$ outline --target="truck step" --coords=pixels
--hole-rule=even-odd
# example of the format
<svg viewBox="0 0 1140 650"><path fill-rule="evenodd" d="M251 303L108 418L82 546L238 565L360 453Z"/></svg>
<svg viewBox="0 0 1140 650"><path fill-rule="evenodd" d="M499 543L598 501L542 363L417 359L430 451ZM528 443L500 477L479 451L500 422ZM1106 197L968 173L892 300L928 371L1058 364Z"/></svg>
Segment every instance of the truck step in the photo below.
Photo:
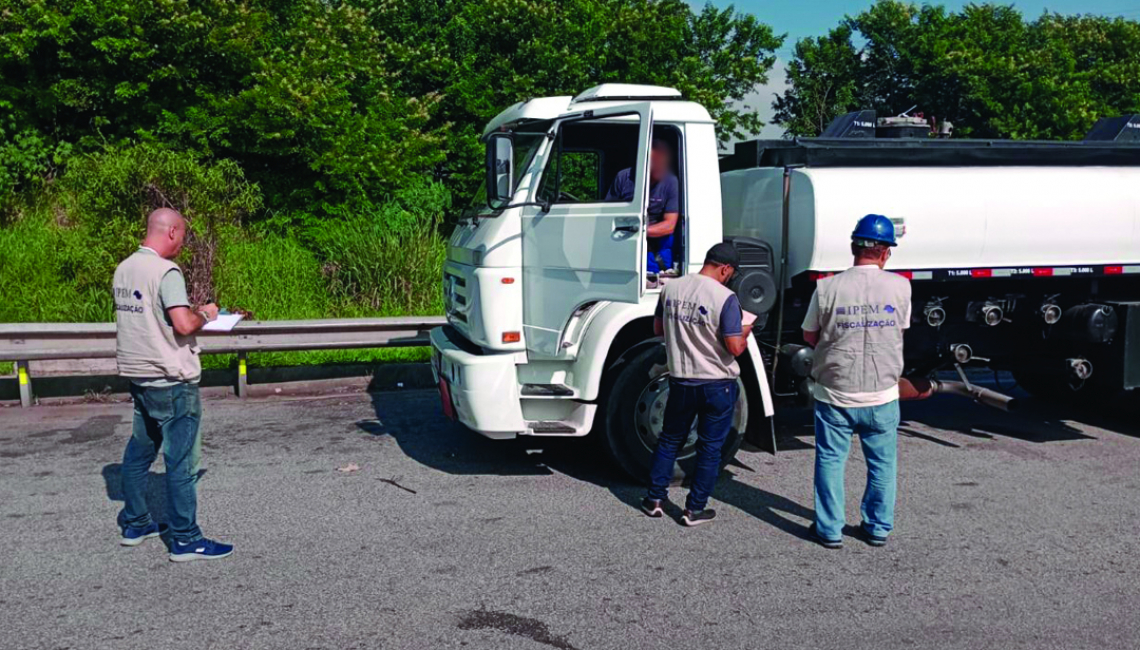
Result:
<svg viewBox="0 0 1140 650"><path fill-rule="evenodd" d="M572 396L575 390L567 386L559 384L524 384L521 389L521 395L525 397L555 397Z"/></svg>
<svg viewBox="0 0 1140 650"><path fill-rule="evenodd" d="M573 434L577 432L576 428L564 422L556 421L538 421L536 422L528 422L528 426L532 433L536 435L569 434Z"/></svg>

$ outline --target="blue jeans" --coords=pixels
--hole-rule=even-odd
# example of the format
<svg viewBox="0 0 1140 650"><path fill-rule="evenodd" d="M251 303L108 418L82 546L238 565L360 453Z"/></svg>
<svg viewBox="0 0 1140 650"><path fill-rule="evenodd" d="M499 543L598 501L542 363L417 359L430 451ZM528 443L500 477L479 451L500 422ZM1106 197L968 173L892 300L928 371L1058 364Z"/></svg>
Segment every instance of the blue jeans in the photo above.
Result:
<svg viewBox="0 0 1140 650"><path fill-rule="evenodd" d="M120 525L140 528L148 526L152 522L147 503L148 473L160 447L163 453L165 468L167 514L172 538L186 544L203 538L196 520L197 501L196 491L201 453L199 430L201 411L199 388L196 384L181 383L170 387L152 388L138 386L132 383L130 389L134 404L133 430L124 453L122 467L122 488L124 496L124 506L119 518Z"/></svg>
<svg viewBox="0 0 1140 650"><path fill-rule="evenodd" d="M844 408L817 401L815 405L815 498L816 530L826 540L840 540L845 519L844 473L853 435L858 433L867 465L867 482L862 502L862 525L867 532L878 537L885 537L892 531L896 496L897 450L897 430L900 420L898 400L880 406Z"/></svg>
<svg viewBox="0 0 1140 650"><path fill-rule="evenodd" d="M661 238L654 238L650 243L650 250L647 250L647 272L652 273L658 273L670 270L673 265L673 257L674 235L671 234ZM666 267L662 269L656 257L660 256ZM656 253L652 249L656 248Z"/></svg>
<svg viewBox="0 0 1140 650"><path fill-rule="evenodd" d="M698 440L696 446L696 466L685 508L694 512L705 508L719 475L723 446L731 429L739 390L736 380L719 381L696 385L687 385L670 380L670 391L664 414L663 430L659 439L650 475L651 483L648 498L664 500L667 496L667 488L673 476L677 454L690 434L694 418L698 419Z"/></svg>

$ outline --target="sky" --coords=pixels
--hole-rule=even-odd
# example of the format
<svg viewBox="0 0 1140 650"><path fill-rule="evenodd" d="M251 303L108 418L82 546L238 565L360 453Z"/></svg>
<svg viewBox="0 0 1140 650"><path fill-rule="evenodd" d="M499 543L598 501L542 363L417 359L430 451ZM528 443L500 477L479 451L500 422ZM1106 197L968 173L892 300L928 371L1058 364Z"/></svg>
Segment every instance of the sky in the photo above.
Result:
<svg viewBox="0 0 1140 650"><path fill-rule="evenodd" d="M768 84L758 89L756 95L747 99L748 104L760 110L765 121L769 124L762 133L761 137L779 137L783 131L771 124L771 102L775 95L783 91L786 84L781 63L791 55L796 39L821 35L837 25L845 15L859 13L873 4L873 0L712 0L713 4L721 8L733 5L739 11L754 14L762 21L772 26L777 33L787 33L787 38L783 48L777 52L779 59ZM1068 14L1083 13L1140 20L1140 0L1058 0L1036 1L1011 2L1027 17L1034 19L1046 11ZM969 3L954 1L931 2L956 10ZM704 4L704 0L689 0L696 9Z"/></svg>

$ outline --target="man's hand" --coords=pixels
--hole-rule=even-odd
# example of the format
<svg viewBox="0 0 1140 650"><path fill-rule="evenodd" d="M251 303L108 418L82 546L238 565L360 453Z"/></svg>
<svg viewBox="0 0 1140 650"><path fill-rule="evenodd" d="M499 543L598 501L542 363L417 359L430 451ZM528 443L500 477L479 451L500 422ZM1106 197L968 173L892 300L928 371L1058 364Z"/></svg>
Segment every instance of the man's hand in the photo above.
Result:
<svg viewBox="0 0 1140 650"><path fill-rule="evenodd" d="M218 312L217 305L211 304L205 306L192 308L185 306L179 306L166 309L171 324L176 333L182 336L188 336L198 331L208 322L217 318Z"/></svg>
<svg viewBox="0 0 1140 650"><path fill-rule="evenodd" d="M664 237L673 234L679 219L679 213L664 213L662 221L650 224L647 229L647 237L656 238Z"/></svg>
<svg viewBox="0 0 1140 650"><path fill-rule="evenodd" d="M810 347L815 348L818 344L820 337L820 332L818 331L803 330L803 336L804 340Z"/></svg>
<svg viewBox="0 0 1140 650"><path fill-rule="evenodd" d="M738 357L744 354L747 349L748 343L748 337L751 331L751 327L743 327L741 335L735 336L727 336L723 339L728 350L734 357Z"/></svg>
<svg viewBox="0 0 1140 650"><path fill-rule="evenodd" d="M211 303L197 307L194 311L204 316L208 322L216 320L219 313L219 309L217 305L213 303Z"/></svg>

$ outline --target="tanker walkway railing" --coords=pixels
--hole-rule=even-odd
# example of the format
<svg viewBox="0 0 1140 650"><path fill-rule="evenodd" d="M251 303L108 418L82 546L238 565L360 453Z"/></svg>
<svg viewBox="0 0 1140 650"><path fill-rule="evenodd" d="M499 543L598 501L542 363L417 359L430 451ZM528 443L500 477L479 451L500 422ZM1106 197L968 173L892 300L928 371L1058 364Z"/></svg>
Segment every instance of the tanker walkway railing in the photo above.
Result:
<svg viewBox="0 0 1140 650"><path fill-rule="evenodd" d="M447 323L442 317L413 317L276 321L243 321L231 331L223 333L199 332L197 336L202 354L236 354L238 358L236 387L240 398L247 395L247 354L255 352L328 350L397 347L420 347L429 345L429 330ZM21 405L27 408L33 404L32 378L29 372L29 361L115 358L116 332L114 323L0 323L0 361L16 362Z"/></svg>

